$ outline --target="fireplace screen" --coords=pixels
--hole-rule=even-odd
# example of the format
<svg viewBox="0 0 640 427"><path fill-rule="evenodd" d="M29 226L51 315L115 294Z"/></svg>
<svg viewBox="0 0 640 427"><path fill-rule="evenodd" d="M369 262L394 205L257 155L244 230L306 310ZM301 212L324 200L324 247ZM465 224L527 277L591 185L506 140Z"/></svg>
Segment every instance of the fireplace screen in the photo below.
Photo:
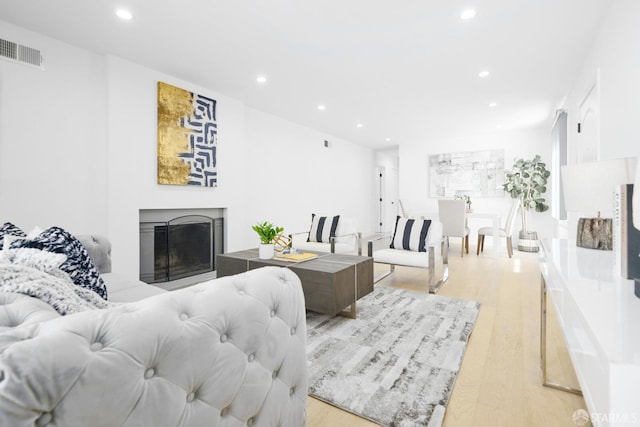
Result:
<svg viewBox="0 0 640 427"><path fill-rule="evenodd" d="M145 222L140 224L140 246L141 262L140 279L147 283L154 283L167 282L187 277L205 273L215 270L215 254L220 252L221 244L215 244L222 239L222 218L212 218L196 215L189 215L176 218L167 222Z"/></svg>

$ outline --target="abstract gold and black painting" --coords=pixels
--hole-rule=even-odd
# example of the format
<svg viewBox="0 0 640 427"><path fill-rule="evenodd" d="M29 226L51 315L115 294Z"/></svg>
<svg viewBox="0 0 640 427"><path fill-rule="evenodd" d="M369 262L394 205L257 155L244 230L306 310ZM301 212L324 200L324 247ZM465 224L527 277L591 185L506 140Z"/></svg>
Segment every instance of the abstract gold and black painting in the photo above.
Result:
<svg viewBox="0 0 640 427"><path fill-rule="evenodd" d="M158 184L185 185L192 185L210 187L216 187L218 182L217 169L217 134L216 101L214 100L162 82L158 82Z"/></svg>

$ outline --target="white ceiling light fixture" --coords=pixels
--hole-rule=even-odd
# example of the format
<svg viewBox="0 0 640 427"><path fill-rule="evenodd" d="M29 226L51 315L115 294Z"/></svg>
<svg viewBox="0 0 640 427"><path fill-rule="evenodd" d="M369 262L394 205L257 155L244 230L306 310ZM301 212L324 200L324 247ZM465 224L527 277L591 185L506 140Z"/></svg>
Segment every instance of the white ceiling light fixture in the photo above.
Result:
<svg viewBox="0 0 640 427"><path fill-rule="evenodd" d="M133 19L133 16L131 12L125 9L119 8L121 9L117 9L115 13L120 19L128 21Z"/></svg>
<svg viewBox="0 0 640 427"><path fill-rule="evenodd" d="M265 76L264 75L260 75L256 77L256 82L260 84L265 84L267 80Z"/></svg>
<svg viewBox="0 0 640 427"><path fill-rule="evenodd" d="M483 78L485 78L489 76L490 74L490 72L486 70L483 70L478 73L478 77Z"/></svg>
<svg viewBox="0 0 640 427"><path fill-rule="evenodd" d="M487 105L491 108L493 108L497 106L497 103L496 102L492 102Z"/></svg>
<svg viewBox="0 0 640 427"><path fill-rule="evenodd" d="M476 11L473 9L467 9L463 11L460 16L460 19L465 20L469 20L475 17L476 15Z"/></svg>
<svg viewBox="0 0 640 427"><path fill-rule="evenodd" d="M391 140L391 138L387 138L389 137L385 138L386 143L387 142L390 142Z"/></svg>
<svg viewBox="0 0 640 427"><path fill-rule="evenodd" d="M317 106L317 109L321 111L325 111L326 110L326 106L321 104Z"/></svg>
<svg viewBox="0 0 640 427"><path fill-rule="evenodd" d="M357 123L356 126L358 128L362 128L363 126L363 124L361 123Z"/></svg>

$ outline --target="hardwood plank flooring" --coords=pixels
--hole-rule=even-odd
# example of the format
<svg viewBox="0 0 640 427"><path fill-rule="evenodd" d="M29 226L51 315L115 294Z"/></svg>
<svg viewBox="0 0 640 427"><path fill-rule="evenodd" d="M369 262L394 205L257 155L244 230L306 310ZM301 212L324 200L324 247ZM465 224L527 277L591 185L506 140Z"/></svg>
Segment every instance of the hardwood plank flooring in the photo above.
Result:
<svg viewBox="0 0 640 427"><path fill-rule="evenodd" d="M477 323L470 339L461 369L446 412L444 427L493 427L497 426L524 427L575 427L572 417L574 411L586 407L582 397L541 386L540 349L540 277L537 253L526 253L515 250L513 258L509 259L504 248L498 258L492 257L490 245L480 257L471 253L460 258L459 244L453 243L449 253L449 281L439 290L439 295L480 301L481 308ZM577 387L577 380L551 305L549 303L547 358L549 378L554 381ZM309 397L307 409L307 427L323 426L375 426L375 424L313 398ZM375 285L426 291L426 271L396 266L396 272ZM382 274L389 266L375 265L376 276Z"/></svg>

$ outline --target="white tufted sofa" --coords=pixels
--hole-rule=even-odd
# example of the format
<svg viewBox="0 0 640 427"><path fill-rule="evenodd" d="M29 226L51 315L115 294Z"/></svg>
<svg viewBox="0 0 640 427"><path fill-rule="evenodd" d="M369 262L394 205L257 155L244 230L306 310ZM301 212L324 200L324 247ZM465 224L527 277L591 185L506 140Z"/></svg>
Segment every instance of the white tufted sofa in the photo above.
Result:
<svg viewBox="0 0 640 427"><path fill-rule="evenodd" d="M173 292L168 292L108 309L87 311L61 317L46 304L28 296L0 292L0 426L94 427L99 426L304 426L308 376L305 350L306 332L304 299L299 278L288 269L268 267L242 274L213 280Z"/></svg>

